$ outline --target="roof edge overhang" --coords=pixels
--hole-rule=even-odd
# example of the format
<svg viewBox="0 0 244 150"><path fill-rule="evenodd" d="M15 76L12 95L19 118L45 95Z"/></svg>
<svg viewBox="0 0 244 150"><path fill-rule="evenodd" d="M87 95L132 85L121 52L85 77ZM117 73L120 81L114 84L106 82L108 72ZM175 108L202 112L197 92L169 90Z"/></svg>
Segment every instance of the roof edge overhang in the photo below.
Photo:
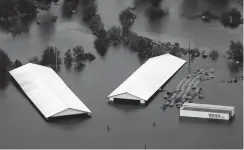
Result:
<svg viewBox="0 0 244 150"><path fill-rule="evenodd" d="M69 108L65 109L61 111L47 117L45 118L59 117L66 116L70 116L74 115L83 114L88 113L86 114L91 114L91 112L84 111L72 108ZM76 111L80 113L75 113L64 115L59 115L61 116L57 115L66 111L68 111L69 110Z"/></svg>
<svg viewBox="0 0 244 150"><path fill-rule="evenodd" d="M109 95L107 98L120 95L124 94L128 94L141 100L148 101L140 97L135 95L128 92L124 92L122 93L117 94Z"/></svg>

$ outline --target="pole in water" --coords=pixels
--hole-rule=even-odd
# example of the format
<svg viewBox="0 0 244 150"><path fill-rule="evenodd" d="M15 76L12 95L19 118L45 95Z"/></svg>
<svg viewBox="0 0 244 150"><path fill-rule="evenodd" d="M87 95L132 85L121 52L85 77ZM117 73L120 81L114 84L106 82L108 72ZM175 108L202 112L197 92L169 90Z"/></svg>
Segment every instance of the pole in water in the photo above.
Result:
<svg viewBox="0 0 244 150"><path fill-rule="evenodd" d="M109 133L110 129L110 126L108 124L107 126L107 130Z"/></svg>
<svg viewBox="0 0 244 150"><path fill-rule="evenodd" d="M144 147L146 149L149 147L145 144Z"/></svg>
<svg viewBox="0 0 244 150"><path fill-rule="evenodd" d="M190 60L191 62L190 53L190 41L189 43L189 48L188 52L189 56L189 61L188 66L189 64L188 68L188 72L190 75Z"/></svg>

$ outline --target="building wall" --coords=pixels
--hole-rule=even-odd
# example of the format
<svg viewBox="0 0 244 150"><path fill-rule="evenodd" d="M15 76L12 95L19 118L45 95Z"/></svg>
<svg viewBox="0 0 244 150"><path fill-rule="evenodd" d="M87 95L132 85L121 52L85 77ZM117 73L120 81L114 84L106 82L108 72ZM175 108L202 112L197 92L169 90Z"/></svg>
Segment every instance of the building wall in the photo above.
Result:
<svg viewBox="0 0 244 150"><path fill-rule="evenodd" d="M132 100L132 101L136 100L141 102L140 103L144 104L145 102L146 101L142 99L134 96L130 94L126 93L118 95L117 95L110 97L109 96L109 101L114 101L115 98L120 99Z"/></svg>
<svg viewBox="0 0 244 150"><path fill-rule="evenodd" d="M196 111L182 110L181 108L180 112L180 116L189 117L204 118L209 119L207 118L211 119L209 118L224 120L229 120L230 117L229 114L225 113L227 114L222 113L218 113L206 112Z"/></svg>
<svg viewBox="0 0 244 150"><path fill-rule="evenodd" d="M65 116L70 115L83 114L84 112L72 109L69 109L65 110L59 113L52 116L52 117Z"/></svg>

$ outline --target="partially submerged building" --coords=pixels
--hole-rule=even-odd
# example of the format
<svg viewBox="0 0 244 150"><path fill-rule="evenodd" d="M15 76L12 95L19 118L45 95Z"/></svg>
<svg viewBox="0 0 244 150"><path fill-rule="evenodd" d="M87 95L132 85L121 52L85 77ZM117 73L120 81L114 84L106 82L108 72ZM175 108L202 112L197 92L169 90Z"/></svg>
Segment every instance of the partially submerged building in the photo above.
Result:
<svg viewBox="0 0 244 150"><path fill-rule="evenodd" d="M38 65L30 63L27 64L20 67L10 71L11 76L12 76L30 100L43 115L46 119L63 116L83 114L91 115L91 112L83 103L67 86L63 81L56 73L54 70L48 67Z"/></svg>
<svg viewBox="0 0 244 150"><path fill-rule="evenodd" d="M180 117L187 117L198 118L213 119L224 120L228 120L235 115L235 107L233 106L228 106L214 105L204 104L188 103L184 103L182 107L180 109Z"/></svg>
<svg viewBox="0 0 244 150"><path fill-rule="evenodd" d="M141 104L145 104L159 89L161 87L183 66L186 62L186 61L172 55L168 54L164 54L156 57L151 58L148 60L139 68L126 80L108 96L108 100L111 101L118 101L122 102L124 101L128 101Z"/></svg>

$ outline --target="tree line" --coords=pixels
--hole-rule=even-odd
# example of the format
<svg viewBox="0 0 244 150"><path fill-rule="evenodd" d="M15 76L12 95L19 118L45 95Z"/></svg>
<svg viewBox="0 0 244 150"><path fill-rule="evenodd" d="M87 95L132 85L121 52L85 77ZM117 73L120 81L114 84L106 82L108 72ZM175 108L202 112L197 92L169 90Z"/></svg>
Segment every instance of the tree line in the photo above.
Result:
<svg viewBox="0 0 244 150"><path fill-rule="evenodd" d="M72 65L77 71L81 71L84 68L86 64L92 61L96 58L93 54L85 52L83 47L80 45L78 45L71 50L71 49L69 49L65 52L63 60L61 57L61 53L60 50L55 47L51 46L46 47L46 48L43 52L40 59L36 56L30 59L28 62L45 66L50 67L57 72L60 71L60 65L63 64L68 68L66 69L71 69ZM8 71L19 67L23 65L24 63L17 59L15 60L11 60L10 58L4 50L0 49L0 89L1 89L5 88L9 80L9 75Z"/></svg>

